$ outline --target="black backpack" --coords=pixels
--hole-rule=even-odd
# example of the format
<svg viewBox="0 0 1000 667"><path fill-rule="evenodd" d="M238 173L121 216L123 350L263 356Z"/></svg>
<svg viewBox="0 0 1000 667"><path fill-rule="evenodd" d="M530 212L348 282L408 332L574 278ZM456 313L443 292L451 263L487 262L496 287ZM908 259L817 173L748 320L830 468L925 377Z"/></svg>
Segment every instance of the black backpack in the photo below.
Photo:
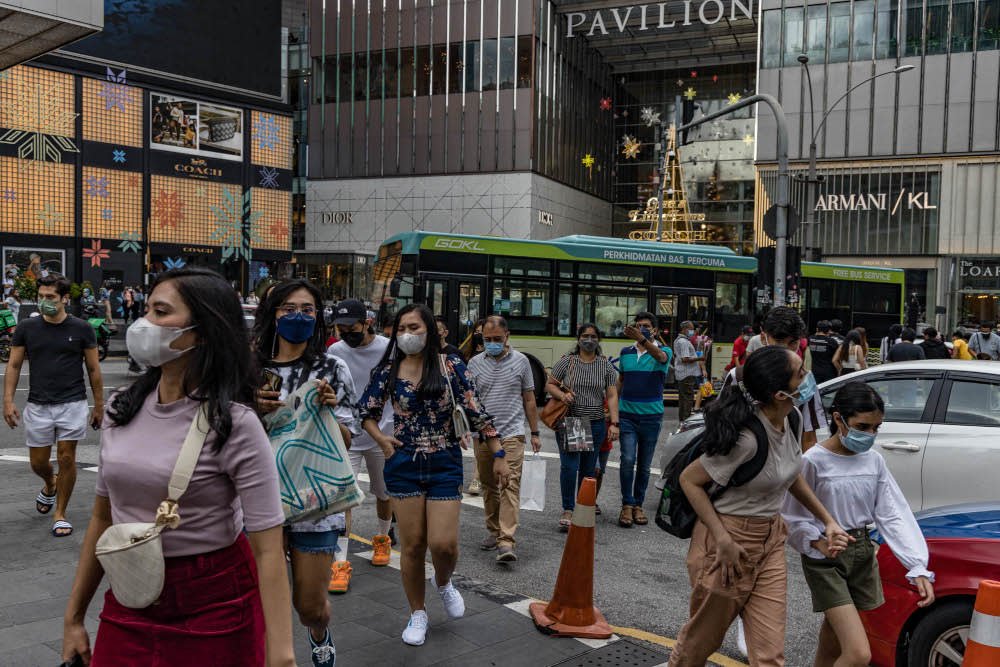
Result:
<svg viewBox="0 0 1000 667"><path fill-rule="evenodd" d="M679 452L670 462L665 473L665 483L654 522L663 530L682 539L690 538L698 516L682 489L680 483L680 476L690 463L705 453L703 444L704 430ZM765 466L769 453L769 443L765 429L760 420L755 417L747 424L757 441L757 450L752 458L738 467L727 485L723 486L713 483L706 484L705 491L713 502L720 497L731 487L744 485L756 477ZM798 434L801 416L797 409L793 409L788 415L789 425L793 432Z"/></svg>

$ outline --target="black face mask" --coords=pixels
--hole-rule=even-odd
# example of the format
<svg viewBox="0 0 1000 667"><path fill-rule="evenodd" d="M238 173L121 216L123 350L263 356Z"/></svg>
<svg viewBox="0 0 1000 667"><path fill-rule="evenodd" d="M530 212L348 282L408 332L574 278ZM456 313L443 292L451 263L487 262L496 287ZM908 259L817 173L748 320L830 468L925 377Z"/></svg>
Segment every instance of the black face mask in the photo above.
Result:
<svg viewBox="0 0 1000 667"><path fill-rule="evenodd" d="M365 332L349 332L351 331L341 333L341 338L346 344L352 348L358 347L363 341L365 336Z"/></svg>
<svg viewBox="0 0 1000 667"><path fill-rule="evenodd" d="M475 347L483 347L484 345L483 335L480 333L475 333L472 337L472 345Z"/></svg>

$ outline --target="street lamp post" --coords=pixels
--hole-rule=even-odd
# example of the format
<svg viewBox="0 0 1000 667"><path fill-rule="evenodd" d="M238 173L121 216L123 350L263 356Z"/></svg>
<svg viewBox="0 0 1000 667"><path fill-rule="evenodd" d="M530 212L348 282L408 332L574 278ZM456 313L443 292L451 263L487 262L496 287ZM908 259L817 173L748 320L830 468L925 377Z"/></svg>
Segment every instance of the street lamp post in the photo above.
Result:
<svg viewBox="0 0 1000 667"><path fill-rule="evenodd" d="M814 213L817 179L816 169L817 151L816 140L818 135L834 108L852 92L856 89L879 77L891 74L898 75L915 68L913 65L903 65L870 77L853 86L834 102L830 106L824 113L818 126L815 125L815 111L813 97L813 89L810 71L808 65L809 59L807 54L803 53L796 57L806 75L809 92L810 116L810 137L808 171L806 179L807 187L805 231L805 258L809 261L819 261L815 253L815 226Z"/></svg>

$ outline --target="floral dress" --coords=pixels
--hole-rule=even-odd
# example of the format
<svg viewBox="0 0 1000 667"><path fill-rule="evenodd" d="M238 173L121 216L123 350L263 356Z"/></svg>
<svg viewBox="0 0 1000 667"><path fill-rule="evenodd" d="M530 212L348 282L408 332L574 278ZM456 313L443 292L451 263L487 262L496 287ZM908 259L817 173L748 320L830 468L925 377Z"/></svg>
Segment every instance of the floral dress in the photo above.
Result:
<svg viewBox="0 0 1000 667"><path fill-rule="evenodd" d="M460 445L453 428L451 399L447 390L438 398L420 398L416 384L398 377L391 392L387 388L391 366L387 364L377 369L358 404L360 420L370 418L379 421L387 398L391 399L394 412L394 437L403 443L405 449L416 453L429 454ZM473 430L483 438L497 437L492 418L485 410L478 395L472 376L459 356L450 354L446 360L448 376L456 402L464 408Z"/></svg>

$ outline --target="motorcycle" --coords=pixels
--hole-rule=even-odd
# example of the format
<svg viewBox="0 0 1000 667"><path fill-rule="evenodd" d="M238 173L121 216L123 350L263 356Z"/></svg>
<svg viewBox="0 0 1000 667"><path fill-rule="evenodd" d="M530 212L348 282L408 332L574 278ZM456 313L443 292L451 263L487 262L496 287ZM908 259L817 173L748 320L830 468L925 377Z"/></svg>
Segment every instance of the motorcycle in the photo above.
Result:
<svg viewBox="0 0 1000 667"><path fill-rule="evenodd" d="M0 311L0 361L5 362L9 362L13 335L16 325L16 321L13 313L8 308L4 307Z"/></svg>
<svg viewBox="0 0 1000 667"><path fill-rule="evenodd" d="M83 309L84 314L94 331L97 341L99 350L98 355L99 361L103 361L107 356L110 344L110 338L118 332L117 328L104 317L104 308L94 304L86 304Z"/></svg>

